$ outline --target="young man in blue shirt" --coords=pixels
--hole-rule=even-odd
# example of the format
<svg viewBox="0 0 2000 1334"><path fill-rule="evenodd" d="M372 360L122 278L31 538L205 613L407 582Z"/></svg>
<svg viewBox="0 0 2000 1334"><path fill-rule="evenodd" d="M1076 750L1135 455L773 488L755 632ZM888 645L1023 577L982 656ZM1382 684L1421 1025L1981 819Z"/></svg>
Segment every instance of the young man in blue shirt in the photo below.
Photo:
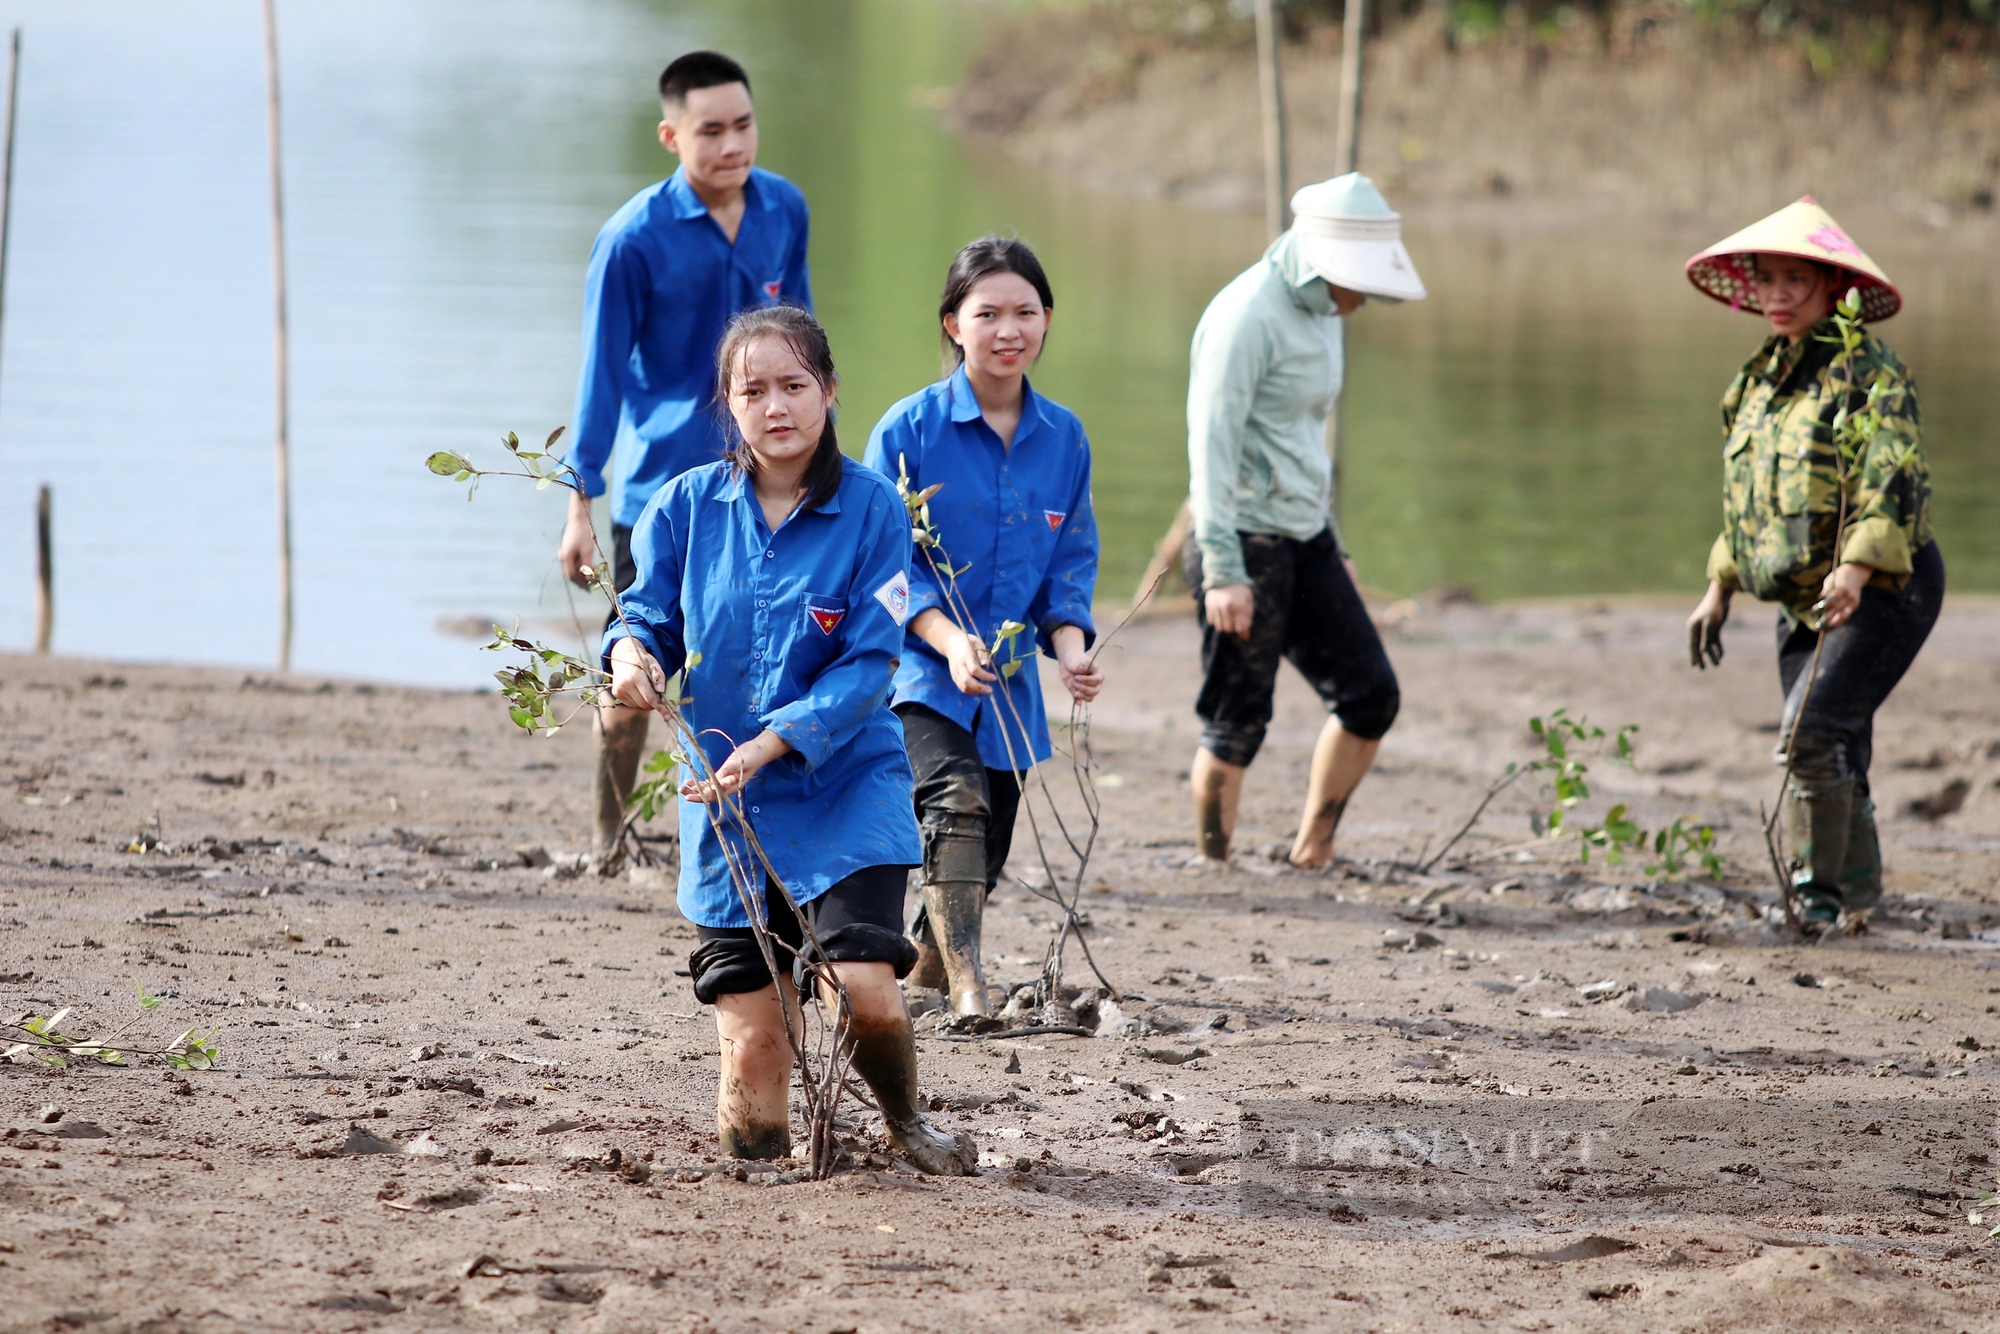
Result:
<svg viewBox="0 0 2000 1334"><path fill-rule="evenodd" d="M699 51L678 57L661 75L659 141L681 161L672 177L637 194L603 226L593 246L587 280L582 363L568 463L578 471L585 495L573 494L557 559L566 577L587 587L583 571L598 559L589 498L606 492L605 466L616 450L617 491L612 511L614 583L621 591L633 581L630 530L654 492L682 471L721 459L726 446L715 408L715 352L729 319L743 310L782 303L812 308L807 266L808 214L803 196L791 182L755 167L758 132L747 74L737 62L717 52ZM648 714L616 706L598 715L598 760L595 779L595 850L600 861L612 854L645 743Z"/></svg>

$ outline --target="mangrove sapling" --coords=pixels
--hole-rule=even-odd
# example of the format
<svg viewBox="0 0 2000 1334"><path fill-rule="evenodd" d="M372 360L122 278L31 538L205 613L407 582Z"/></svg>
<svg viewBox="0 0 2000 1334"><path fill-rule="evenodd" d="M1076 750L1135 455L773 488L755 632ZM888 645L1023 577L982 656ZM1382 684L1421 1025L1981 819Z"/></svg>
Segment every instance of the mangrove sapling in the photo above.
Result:
<svg viewBox="0 0 2000 1334"><path fill-rule="evenodd" d="M1546 811L1538 805L1528 817L1537 839L1558 840L1574 835L1583 861L1587 864L1594 849L1610 864L1622 864L1628 852L1652 853L1658 860L1645 868L1648 874L1680 875L1693 857L1711 878L1721 878L1726 868L1714 845L1714 830L1679 817L1649 835L1632 817L1625 803L1614 805L1597 825L1582 824L1571 817L1575 808L1591 796L1588 758L1601 757L1632 768L1634 752L1632 738L1639 726L1627 724L1610 733L1561 707L1546 716L1531 717L1527 723L1543 749L1539 757L1525 763L1510 763L1486 788L1472 814L1435 854L1420 858L1412 869L1427 874L1470 832L1495 798L1527 774L1543 774Z"/></svg>
<svg viewBox="0 0 2000 1334"><path fill-rule="evenodd" d="M1039 766L1033 761L1027 725L1006 683L1034 658L1032 645L1024 658L1018 640L1029 627L1010 619L997 627L992 644L986 644L957 581L971 566L954 564L930 515L929 503L942 487L941 483L913 492L905 458L899 455L896 485L912 523L912 536L943 596L943 608L950 620L978 647L982 666L992 666L1004 684L993 692L1002 705L999 730L1047 885L1020 882L1029 892L1060 907L1063 915L1050 940L1036 985L1036 1011L1043 1024L1061 1025L1062 970L1066 941L1074 935L1098 980L1113 999L1124 998L1098 965L1085 938L1077 907L1100 826L1100 805L1091 771L1087 705L1071 699L1071 738L1082 736L1081 754L1073 739L1069 757L1090 826L1081 842L1071 832ZM1076 860L1074 879L1067 894L1050 860L1033 797L1039 791L1051 820ZM1113 632L1100 640L1089 657L1092 662L1161 582L1158 576ZM1016 735L1027 752L1026 765L1015 747Z"/></svg>
<svg viewBox="0 0 2000 1334"><path fill-rule="evenodd" d="M780 1004L806 1114L809 1171L822 1180L837 1168L844 1154L835 1132L837 1107L846 1087L854 1018L848 990L826 961L817 933L765 853L740 794L723 790L700 744L700 736L713 734L734 748L735 740L712 728L698 734L680 710L693 697L667 691L655 710L667 726L670 748L655 754L647 767L656 777L635 790L625 829L640 815L649 819L669 806L668 766L676 766L717 796L702 806L764 962L774 979L803 974L802 994L816 1002L810 1009L820 1022L811 1043L801 1030L808 1007ZM524 653L524 664L495 673L514 723L548 737L586 710L610 706L609 674L598 665L548 645L522 639L497 626L491 649ZM582 495L580 476L551 451L563 432L557 428L540 451L525 451L513 432L501 442L521 468L483 470L455 451L434 452L424 462L431 473L475 485L487 475L533 478L539 490L558 484ZM807 947L800 958L771 933L766 915L766 885L775 886L784 905L794 916ZM631 627L593 531L597 560L586 572L587 583L605 593L621 626ZM680 679L687 683L703 661L699 652L688 653Z"/></svg>
<svg viewBox="0 0 2000 1334"><path fill-rule="evenodd" d="M1840 405L1829 424L1838 481L1837 519L1832 547L1834 568L1838 568L1851 513L1852 490L1859 470L1882 427L1884 400L1909 393L1906 385L1891 386L1879 376L1863 391L1854 380L1854 362L1866 339L1859 288L1850 288L1833 309L1836 334L1819 338L1842 349L1831 372L1842 391ZM1776 800L1767 812L1760 803L1762 835L1789 928L1804 935L1804 928L1778 830L1786 793L1794 781L1797 728L1815 689L1827 632L1823 619L1812 626L1816 637L1797 708L1786 708L1781 778ZM1917 448L1911 443L1891 463L1881 483L1884 489L1916 460ZM1865 931L1865 919L1843 917L1847 930ZM1826 608L1824 597L1810 609L1816 616Z"/></svg>
<svg viewBox="0 0 2000 1334"><path fill-rule="evenodd" d="M46 1017L29 1015L0 1022L0 1032L21 1039L0 1054L5 1062L22 1053L56 1069L66 1068L73 1061L90 1061L122 1067L130 1059L153 1060L180 1071L213 1069L220 1061L219 1025L204 1035L192 1027L166 1043L125 1040L124 1034L161 1003L161 998L149 995L139 982L134 983L139 1013L112 1031L94 1039L80 1039L61 1032L59 1027L72 1012L68 1006Z"/></svg>

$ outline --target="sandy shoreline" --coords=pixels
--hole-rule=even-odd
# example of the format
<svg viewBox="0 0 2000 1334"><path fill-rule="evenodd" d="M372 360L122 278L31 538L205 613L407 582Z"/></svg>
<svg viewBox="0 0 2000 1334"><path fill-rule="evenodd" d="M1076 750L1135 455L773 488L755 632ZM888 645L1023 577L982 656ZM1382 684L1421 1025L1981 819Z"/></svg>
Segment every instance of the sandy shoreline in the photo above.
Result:
<svg viewBox="0 0 2000 1334"><path fill-rule="evenodd" d="M516 850L580 851L589 738L522 739L494 696L197 669L1 658L0 1011L78 1007L77 1029L124 1021L134 980L168 999L142 1029L221 1024L225 1067L178 1081L149 1066L67 1072L1 1066L0 1266L15 1297L0 1330L554 1328L729 1330L1104 1329L1976 1329L1996 1318L1987 1228L1965 1220L1993 1179L2000 906L2000 598L1953 598L1926 653L1879 720L1875 776L1892 900L1874 935L1809 947L1778 939L1755 916L1770 890L1756 859L1755 807L1775 786L1768 753L1778 707L1766 614L1739 617L1722 672L1698 677L1679 654L1681 606L1657 598L1418 609L1391 632L1405 710L1344 831L1342 875L1284 874L1256 851L1287 836L1319 710L1290 676L1246 802L1241 870L1192 876L1183 777L1193 741L1193 630L1183 615L1141 619L1120 640L1095 726L1107 841L1088 895L1093 951L1127 997L1130 1037L973 1039L927 1031L920 1059L941 1120L976 1134L990 1166L970 1181L916 1180L885 1158L827 1184L760 1184L712 1174L713 1029L679 977L692 936L663 890L528 867ZM1489 777L1527 755L1525 718L1562 705L1604 724L1641 723L1637 770L1593 769L1601 793L1654 823L1682 812L1717 822L1733 874L1720 886L1591 866L1526 844L1525 800L1502 799L1455 862L1419 878L1387 867L1460 821ZM995 974L1009 984L1032 976L1051 920L1039 899L1003 888L988 920ZM1964 781L1962 808L1935 821L1899 813ZM644 1185L598 1170L610 1149L651 1161ZM349 1153L357 1132L434 1154Z"/></svg>

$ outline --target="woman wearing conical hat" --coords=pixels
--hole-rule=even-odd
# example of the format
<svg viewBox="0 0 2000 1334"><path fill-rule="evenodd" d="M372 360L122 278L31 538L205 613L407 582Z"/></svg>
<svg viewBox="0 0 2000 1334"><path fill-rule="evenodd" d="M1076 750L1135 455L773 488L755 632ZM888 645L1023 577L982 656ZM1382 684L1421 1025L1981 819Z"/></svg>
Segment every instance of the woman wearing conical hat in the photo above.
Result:
<svg viewBox="0 0 2000 1334"><path fill-rule="evenodd" d="M1785 799L1794 901L1808 930L1822 930L1843 919L1856 930L1881 896L1881 864L1868 783L1874 714L1906 672L1938 616L1945 585L1944 565L1933 537L1916 389L1902 363L1870 327L1899 311L1902 297L1880 269L1809 195L1690 259L1687 276L1705 294L1764 318L1773 332L1738 373L1722 400L1725 447L1724 527L1708 558L1709 589L1688 623L1691 659L1697 668L1722 661L1721 633L1735 591L1779 604L1779 673L1786 700L1778 758L1792 763ZM1843 342L1838 306L1851 293L1858 299L1859 343L1850 350Z"/></svg>

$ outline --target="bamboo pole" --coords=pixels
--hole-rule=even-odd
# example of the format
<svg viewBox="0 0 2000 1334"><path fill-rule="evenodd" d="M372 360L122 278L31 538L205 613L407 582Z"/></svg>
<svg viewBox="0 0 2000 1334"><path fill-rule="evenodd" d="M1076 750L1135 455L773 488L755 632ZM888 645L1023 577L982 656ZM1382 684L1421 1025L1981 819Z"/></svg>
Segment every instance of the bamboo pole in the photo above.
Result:
<svg viewBox="0 0 2000 1334"><path fill-rule="evenodd" d="M21 43L21 28L17 26L11 31L4 127L4 147L0 147L0 330L4 330L5 285L11 228L11 209ZM37 499L37 575L35 651L43 655L49 651L53 621L51 519L51 488L45 483L39 487Z"/></svg>
<svg viewBox="0 0 2000 1334"><path fill-rule="evenodd" d="M1359 126L1361 109L1362 69L1366 0L1346 0L1343 17L1343 31L1336 140L1335 175L1357 171Z"/></svg>
<svg viewBox="0 0 2000 1334"><path fill-rule="evenodd" d="M0 330L4 330L5 286L11 225L12 189L21 40L21 27L15 26L11 35L4 131L4 149L0 149L5 161L0 161Z"/></svg>
<svg viewBox="0 0 2000 1334"><path fill-rule="evenodd" d="M1343 16L1343 31L1336 140L1335 175L1342 175L1357 170L1366 8L1366 0L1346 0ZM1327 418L1326 443L1332 458L1333 480L1330 502L1332 523L1340 533L1345 383Z"/></svg>
<svg viewBox="0 0 2000 1334"><path fill-rule="evenodd" d="M1255 0L1254 11L1258 62L1265 178L1265 212L1269 239L1274 240L1286 228L1288 195L1284 112L1279 57L1280 35L1273 0Z"/></svg>
<svg viewBox="0 0 2000 1334"><path fill-rule="evenodd" d="M286 271L284 243L281 131L275 0L262 0L267 93L267 135L269 155L274 302L275 410L275 482L278 528L278 570L280 597L279 672L290 670L294 620L288 419L288 373Z"/></svg>
<svg viewBox="0 0 2000 1334"><path fill-rule="evenodd" d="M39 488L36 513L37 523L37 584L35 650L36 654L47 654L50 649L53 625L52 555L52 495L50 486L44 482Z"/></svg>

